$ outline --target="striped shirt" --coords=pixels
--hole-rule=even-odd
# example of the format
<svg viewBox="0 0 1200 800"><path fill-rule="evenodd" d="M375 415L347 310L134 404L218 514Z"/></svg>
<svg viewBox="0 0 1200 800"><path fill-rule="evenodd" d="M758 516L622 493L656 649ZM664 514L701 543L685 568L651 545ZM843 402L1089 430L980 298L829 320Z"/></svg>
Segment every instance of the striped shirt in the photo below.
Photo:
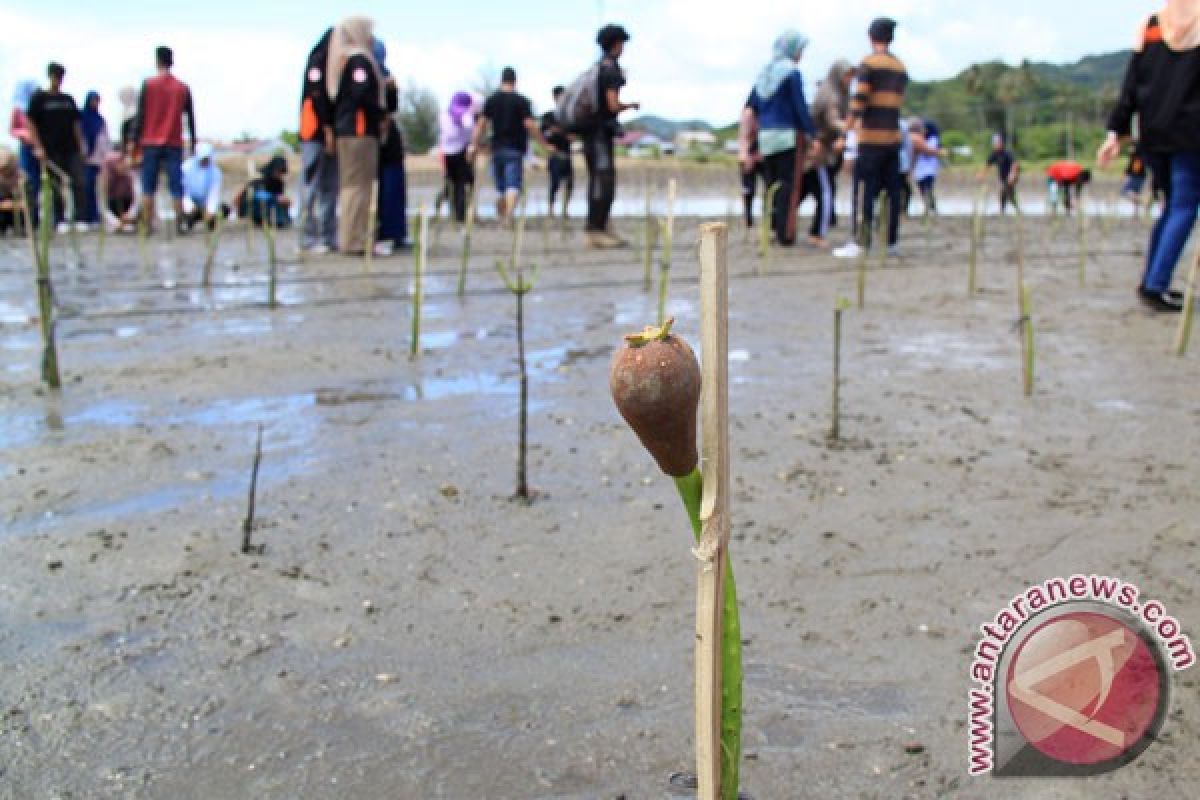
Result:
<svg viewBox="0 0 1200 800"><path fill-rule="evenodd" d="M851 102L851 115L861 119L861 125L858 131L858 141L861 146L885 146L898 147L902 140L899 122L900 113L909 79L904 64L890 53L875 53L868 56L862 63L857 74L857 87Z"/></svg>

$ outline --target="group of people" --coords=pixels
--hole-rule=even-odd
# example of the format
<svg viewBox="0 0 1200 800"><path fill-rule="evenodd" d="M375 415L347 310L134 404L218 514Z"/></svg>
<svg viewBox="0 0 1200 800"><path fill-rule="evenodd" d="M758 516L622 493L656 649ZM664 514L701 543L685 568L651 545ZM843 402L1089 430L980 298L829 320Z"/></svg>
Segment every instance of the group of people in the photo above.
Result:
<svg viewBox="0 0 1200 800"><path fill-rule="evenodd" d="M30 224L38 224L41 211L39 197L44 179L52 193L53 221L61 232L72 226L83 232L101 224L114 231L131 229L139 219L150 232L156 223L154 196L164 176L174 207L176 224L183 233L202 221L212 227L218 215L230 216L231 207L222 201L222 174L210 144L198 142L191 90L173 75L174 53L163 45L155 51L156 73L144 82L139 92L129 86L118 94L124 110L117 140L111 138L98 91L88 91L82 110L63 88L66 71L61 63L49 63L44 89L31 80L21 81L14 95L9 131L18 143L18 154L0 150L0 199L5 200L0 228L15 225L19 210L27 209ZM275 157L238 197L241 213L261 224L271 212L288 207L283 181L287 161ZM273 224L287 225L291 215L278 212ZM187 155L185 159L184 119L187 123Z"/></svg>
<svg viewBox="0 0 1200 800"><path fill-rule="evenodd" d="M836 221L835 205L838 174L846 169L854 178L850 241L833 251L837 257L854 258L870 244L877 200L885 192L888 198L887 243L890 253L897 253L900 217L909 209L915 179L928 212L936 211L935 183L944 153L936 124L926 119L901 120L901 109L909 79L904 65L890 50L897 23L889 18L878 18L867 28L871 52L857 67L844 60L835 61L819 88L811 108L806 100L803 79L797 67L810 40L795 29L786 31L775 40L773 58L760 72L743 109L739 129L739 156L747 225L753 225L753 204L757 183L761 180L772 199L766 215L777 242L786 246L797 241L797 208L810 195L817 201L808 239L813 246L826 247L830 230Z"/></svg>
<svg viewBox="0 0 1200 800"><path fill-rule="evenodd" d="M304 174L302 247L317 252L363 253L373 237L378 255L408 247L403 135L394 118L400 100L397 86L386 65L386 50L369 19L354 16L329 29L311 52L306 68L302 101L300 135ZM564 214L573 186L572 145L581 140L589 175L587 236L593 247L615 247L624 243L611 232L610 215L616 187L615 141L618 115L639 105L621 102L620 93L625 80L618 61L630 36L621 26L607 25L596 36L602 54L591 74L596 105L592 117L573 126L562 121L557 111L536 118L530 100L518 91L516 69L504 67L498 89L485 99L464 90L455 92L440 115L439 154L444 170L444 187L437 202L448 201L456 220L464 222L473 194L478 156L486 146L497 193L497 215L502 223L511 222L524 188L525 165L532 139L546 152L551 182L551 204L560 188L564 191ZM369 232L371 190L378 183L378 231ZM555 88L556 104L567 92L564 86Z"/></svg>

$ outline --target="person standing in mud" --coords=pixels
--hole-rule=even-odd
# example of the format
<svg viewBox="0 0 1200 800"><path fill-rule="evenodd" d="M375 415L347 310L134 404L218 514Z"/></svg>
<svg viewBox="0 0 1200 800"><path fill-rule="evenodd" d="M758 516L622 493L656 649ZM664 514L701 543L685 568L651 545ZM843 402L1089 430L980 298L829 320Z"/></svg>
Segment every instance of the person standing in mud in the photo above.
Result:
<svg viewBox="0 0 1200 800"><path fill-rule="evenodd" d="M595 40L603 53L599 63L597 80L598 120L583 136L583 145L588 174L588 214L586 228L589 246L602 249L625 246L625 242L611 232L609 222L617 184L615 141L620 131L618 118L625 110L640 110L640 104L622 102L620 94L627 81L618 62L631 35L621 26L609 24L599 31Z"/></svg>
<svg viewBox="0 0 1200 800"><path fill-rule="evenodd" d="M475 125L475 100L469 92L459 91L453 95L448 106L441 116L439 128L439 139L444 179L443 192L448 195L455 219L460 224L465 222L469 192L475 181L474 170L467 157Z"/></svg>
<svg viewBox="0 0 1200 800"><path fill-rule="evenodd" d="M850 127L857 135L856 178L862 182L861 212L861 240L869 248L877 198L881 192L887 192L889 217L887 246L890 254L897 255L900 218L902 207L902 184L899 166L902 135L900 124L900 112L909 80L905 65L889 51L897 24L893 19L879 17L869 25L868 33L872 50L856 72L857 83L850 111ZM834 252L836 257L853 258L860 254L859 243L852 241Z"/></svg>
<svg viewBox="0 0 1200 800"><path fill-rule="evenodd" d="M374 254L383 257L389 256L398 251L406 251L410 249L408 242L407 191L404 140L400 129L396 122L395 114L399 107L399 90L395 78L388 68L386 61L387 52L383 41L376 37L373 47L373 53L385 81L386 130L381 144L378 183L378 228L375 234Z"/></svg>
<svg viewBox="0 0 1200 800"><path fill-rule="evenodd" d="M987 167L995 167L997 171L997 176L1000 186L999 202L1001 216L1005 213L1007 206L1011 203L1015 212L1019 213L1016 189L1021 173L1021 167L1014 155L1007 147L1003 134L997 133L992 136L992 150L986 163Z"/></svg>
<svg viewBox="0 0 1200 800"><path fill-rule="evenodd" d="M1164 175L1164 209L1151 233L1145 270L1137 292L1143 303L1152 310L1171 313L1183 311L1183 296L1170 288L1176 265L1185 248L1200 209L1200 3L1190 0L1168 0L1164 8L1140 25L1136 45L1126 70L1119 97L1108 119L1106 139L1096 155L1100 168L1109 165L1121 152L1121 139L1130 136L1134 114L1139 117L1140 140L1157 180L1159 171Z"/></svg>
<svg viewBox="0 0 1200 800"><path fill-rule="evenodd" d="M543 115L541 123L542 133L551 148L547 158L549 178L548 211L552 217L555 206L555 200L560 187L563 191L562 217L566 220L574 183L574 173L571 152L572 138L559 122L555 113L551 110ZM552 92L555 109L566 89L562 85L554 87Z"/></svg>
<svg viewBox="0 0 1200 800"><path fill-rule="evenodd" d="M793 245L796 237L796 211L800 201L806 154L817 132L804 95L803 80L797 66L808 43L807 37L795 30L788 30L779 36L774 43L772 60L760 71L750 98L759 125L759 146L764 159L765 181L768 187L776 187L771 213L771 226L780 245ZM821 154L820 145L815 143L816 152Z"/></svg>
<svg viewBox="0 0 1200 800"><path fill-rule="evenodd" d="M364 17L350 17L339 23L331 37L325 87L331 99L339 178L339 212L337 240L339 251L345 255L359 256L364 255L367 244L372 188L378 176L381 139L387 130L386 83L373 53L374 21Z"/></svg>
<svg viewBox="0 0 1200 800"><path fill-rule="evenodd" d="M825 79L818 88L812 111L820 147L814 158L812 170L819 206L810 231L810 243L824 248L832 223L835 198L836 174L842 158L848 121L850 90L856 71L849 61L840 59L832 65Z"/></svg>
<svg viewBox="0 0 1200 800"><path fill-rule="evenodd" d="M523 187L523 169L530 136L534 138L549 152L550 147L544 138L533 115L531 102L516 90L517 75L513 67L505 67L502 72L500 88L485 101L482 114L475 127L471 146L468 151L468 161L473 164L475 155L489 125L492 132L492 164L497 193L497 216L502 224L509 224L513 219Z"/></svg>
<svg viewBox="0 0 1200 800"><path fill-rule="evenodd" d="M139 98L138 111L133 128L132 138L142 149L142 213L148 230L152 230L155 213L155 196L160 172L165 172L176 215L177 228L184 230L182 163L184 159L183 117L187 116L190 147L189 155L194 155L197 140L194 108L190 88L171 73L174 61L171 47L161 46L156 49L157 74L144 82Z"/></svg>
<svg viewBox="0 0 1200 800"><path fill-rule="evenodd" d="M338 176L332 106L326 82L326 73L330 42L333 32L331 27L325 31L308 56L302 88L299 135L303 174L302 183L303 190L300 213L302 217L301 248L316 255L323 255L336 249Z"/></svg>
<svg viewBox="0 0 1200 800"><path fill-rule="evenodd" d="M69 181L73 204L72 215L78 228L87 228L82 220L86 203L82 154L85 150L80 113L73 98L61 90L66 68L57 63L51 63L47 69L49 88L36 91L30 100L27 114L34 156L43 166L55 170L49 175L55 198L55 218L63 229L73 220L65 220L65 200L62 183L64 179Z"/></svg>
<svg viewBox="0 0 1200 800"><path fill-rule="evenodd" d="M40 188L40 166L34 152L34 144L32 126L27 115L29 103L38 88L35 80L23 80L18 83L14 93L10 118L9 134L18 142L18 163L24 176L26 195L22 200L27 208L30 221L35 227L38 222L38 212L36 199Z"/></svg>
<svg viewBox="0 0 1200 800"><path fill-rule="evenodd" d="M99 188L98 180L103 168L107 155L112 148L106 121L99 111L101 96L95 91L91 91L86 95L84 107L81 113L81 125L85 150L85 204L82 215L84 224L93 225L101 222L98 193Z"/></svg>

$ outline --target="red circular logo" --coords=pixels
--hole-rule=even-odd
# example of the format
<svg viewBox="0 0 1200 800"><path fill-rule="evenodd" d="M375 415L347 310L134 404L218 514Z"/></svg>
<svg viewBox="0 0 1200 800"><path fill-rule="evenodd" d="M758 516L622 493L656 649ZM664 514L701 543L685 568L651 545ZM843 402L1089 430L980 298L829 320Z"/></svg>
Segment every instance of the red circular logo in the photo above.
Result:
<svg viewBox="0 0 1200 800"><path fill-rule="evenodd" d="M1096 612L1071 612L1042 624L1020 644L1010 663L1005 686L1011 718L1026 741L1048 757L1069 764L1092 765L1118 758L1141 744L1159 715L1163 681L1158 660L1140 634L1119 620Z"/></svg>

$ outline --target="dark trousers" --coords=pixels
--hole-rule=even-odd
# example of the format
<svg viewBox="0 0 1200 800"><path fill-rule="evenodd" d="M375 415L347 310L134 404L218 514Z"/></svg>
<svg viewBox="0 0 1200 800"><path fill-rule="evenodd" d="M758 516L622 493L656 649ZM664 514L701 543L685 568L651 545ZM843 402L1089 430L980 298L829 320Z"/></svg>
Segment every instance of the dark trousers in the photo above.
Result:
<svg viewBox="0 0 1200 800"><path fill-rule="evenodd" d="M863 229L862 239L866 247L870 245L876 203L881 192L886 192L888 199L888 246L895 246L898 242L900 216L903 200L898 148L892 147L860 146L856 167L863 183L862 215Z"/></svg>
<svg viewBox="0 0 1200 800"><path fill-rule="evenodd" d="M1019 209L1015 186L1005 181L1001 183L1000 192L1000 210L1001 214L1005 213L1007 206L1011 203L1015 211Z"/></svg>
<svg viewBox="0 0 1200 800"><path fill-rule="evenodd" d="M85 201L82 211L82 221L91 224L99 223L98 186L98 179L100 172L100 167L89 164L84 167L84 185Z"/></svg>
<svg viewBox="0 0 1200 800"><path fill-rule="evenodd" d="M758 183L763 177L764 172L762 162L755 163L750 170L740 170L739 174L741 180L744 217L747 228L753 228L754 221L753 205Z"/></svg>
<svg viewBox="0 0 1200 800"><path fill-rule="evenodd" d="M381 166L379 177L378 198L378 241L390 241L399 246L404 244L407 239L406 176L404 164L400 162Z"/></svg>
<svg viewBox="0 0 1200 800"><path fill-rule="evenodd" d="M796 211L800 202L802 188L804 148L791 148L784 151L767 156L764 161L765 182L768 187L777 186L771 210L771 224L777 240L781 245L790 246L796 241Z"/></svg>
<svg viewBox="0 0 1200 800"><path fill-rule="evenodd" d="M20 167L25 177L25 201L31 223L35 228L38 224L40 209L40 163L33 153L33 149L27 143L21 142L18 151Z"/></svg>
<svg viewBox="0 0 1200 800"><path fill-rule="evenodd" d="M608 126L603 126L585 136L584 143L584 150L589 179L588 190L588 214L586 230L594 232L607 231L616 189L616 176L613 131Z"/></svg>
<svg viewBox="0 0 1200 800"><path fill-rule="evenodd" d="M56 222L70 221L83 222L86 206L85 174L83 161L79 153L63 153L59 154L49 153L46 158L70 179L72 214L72 220L66 220L66 199L63 191L62 180L56 172L50 171L50 183L54 193L54 210Z"/></svg>
<svg viewBox="0 0 1200 800"><path fill-rule="evenodd" d="M913 187L911 182L909 173L901 173L901 205L903 213L907 217L910 213L910 207L913 194Z"/></svg>
<svg viewBox="0 0 1200 800"><path fill-rule="evenodd" d="M465 221L469 188L474 182L473 170L467 160L465 152L445 156L445 162L446 178L450 194L450 199L456 220L461 223Z"/></svg>
<svg viewBox="0 0 1200 800"><path fill-rule="evenodd" d="M560 188L564 190L566 204L569 205L570 199L574 186L574 172L570 154L554 153L548 160L549 184L548 206L551 214L553 214L555 199Z"/></svg>

